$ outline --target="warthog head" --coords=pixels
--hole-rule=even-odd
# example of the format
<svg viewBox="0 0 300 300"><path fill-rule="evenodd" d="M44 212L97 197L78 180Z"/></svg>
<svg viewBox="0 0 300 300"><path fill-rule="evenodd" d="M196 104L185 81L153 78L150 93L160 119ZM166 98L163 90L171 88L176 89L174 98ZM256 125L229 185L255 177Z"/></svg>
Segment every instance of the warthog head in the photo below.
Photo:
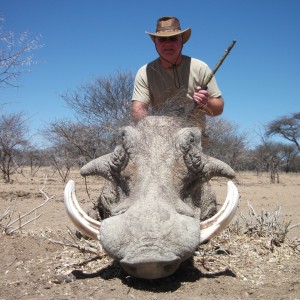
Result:
<svg viewBox="0 0 300 300"><path fill-rule="evenodd" d="M69 181L65 189L65 205L70 218L83 233L92 238L99 239L102 246L111 257L120 262L123 269L135 277L150 279L164 277L171 274L179 267L180 263L191 257L199 244L211 238L222 231L230 222L234 215L238 202L238 192L233 183L229 180L227 197L220 211L205 221L201 220L201 211L214 202L213 194L209 187L208 181L213 177L218 176L233 178L235 173L228 165L216 159L203 154L201 146L201 130L194 127L182 127L180 120L169 117L147 117L134 126L129 126L123 129L121 136L122 140L112 153L105 155L90 162L81 169L81 176L101 175L110 181L112 186L116 187L116 192L109 206L110 216L100 222L89 217L80 207L76 198L74 181Z"/></svg>

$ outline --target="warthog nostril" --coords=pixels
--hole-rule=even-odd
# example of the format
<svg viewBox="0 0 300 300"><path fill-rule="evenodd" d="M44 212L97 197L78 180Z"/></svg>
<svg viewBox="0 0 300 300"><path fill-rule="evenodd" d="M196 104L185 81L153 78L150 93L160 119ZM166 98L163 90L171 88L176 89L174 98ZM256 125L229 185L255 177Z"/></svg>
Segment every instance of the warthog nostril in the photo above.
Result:
<svg viewBox="0 0 300 300"><path fill-rule="evenodd" d="M124 259L120 261L122 268L129 274L135 277L147 279L152 279L165 277L170 275L174 273L180 264L180 259L176 257L177 258L171 259L161 259L153 258L153 261L149 261L149 259L146 261L138 261L138 259Z"/></svg>
<svg viewBox="0 0 300 300"><path fill-rule="evenodd" d="M133 266L127 265L126 264L126 269L129 274L135 274L137 272L137 268ZM123 268L123 265L122 266Z"/></svg>

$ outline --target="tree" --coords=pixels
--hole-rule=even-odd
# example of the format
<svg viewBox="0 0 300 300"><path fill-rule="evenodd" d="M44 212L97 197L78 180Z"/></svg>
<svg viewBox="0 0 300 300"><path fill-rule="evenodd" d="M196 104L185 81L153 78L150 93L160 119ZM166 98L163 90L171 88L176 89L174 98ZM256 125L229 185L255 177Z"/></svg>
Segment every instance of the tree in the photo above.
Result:
<svg viewBox="0 0 300 300"><path fill-rule="evenodd" d="M36 147L30 144L29 144L25 147L23 147L23 150L18 152L18 154L15 159L15 162L19 167L16 171L24 176L26 176L24 170L28 169L25 167L29 167L29 173L31 177L34 177L41 167L49 165L47 161L47 156L45 155L47 152Z"/></svg>
<svg viewBox="0 0 300 300"><path fill-rule="evenodd" d="M276 143L270 141L266 139L262 139L262 144L258 145L252 153L253 157L253 163L256 167L257 172L263 171L268 172L270 172L270 183L275 183L275 182L279 183L279 168L281 163L281 159L279 154L280 150L280 146Z"/></svg>
<svg viewBox="0 0 300 300"><path fill-rule="evenodd" d="M82 124L78 122L65 121L61 120L62 121L56 121L52 123L43 131L43 135L47 140L51 141L52 147L63 148L67 149L68 155L77 161L77 165L79 165L109 152L115 145L110 143L115 143L106 130L102 130L102 128L98 126L87 124Z"/></svg>
<svg viewBox="0 0 300 300"><path fill-rule="evenodd" d="M296 112L289 115L280 117L271 122L266 125L265 134L268 137L275 135L278 135L291 142L295 144L298 150L300 151L300 112Z"/></svg>
<svg viewBox="0 0 300 300"><path fill-rule="evenodd" d="M28 32L24 32L17 38L13 32L4 32L2 26L4 20L0 18L0 87L10 86L14 87L18 86L14 82L22 73L26 71L28 66L30 66L33 62L32 51L37 49L41 47L38 37L31 39Z"/></svg>
<svg viewBox="0 0 300 300"><path fill-rule="evenodd" d="M115 75L111 75L107 77L101 77L95 78L93 82L88 84L83 85L75 91L73 92L63 94L62 97L69 107L74 110L79 120L86 124L87 123L101 127L111 131L113 128L117 128L127 123L131 118L131 99L134 79L131 73L119 72Z"/></svg>
<svg viewBox="0 0 300 300"><path fill-rule="evenodd" d="M217 158L227 163L235 169L242 170L245 163L248 158L247 143L248 135L244 132L239 132L238 127L234 124L228 121L221 118L209 118L207 121L207 127L206 132L209 137L209 144L205 147L205 151L207 154Z"/></svg>
<svg viewBox="0 0 300 300"><path fill-rule="evenodd" d="M282 162L283 170L287 173L291 171L296 164L296 161L297 157L300 157L299 155L299 151L297 149L295 145L291 145L283 144L279 143L281 144L278 144L279 148L279 154L281 158Z"/></svg>
<svg viewBox="0 0 300 300"><path fill-rule="evenodd" d="M56 170L58 170L63 180L67 180L66 179L71 167L81 165L94 158L110 152L115 146L117 142L116 136L119 132L120 127L128 124L131 119L131 99L134 79L131 73L119 72L115 75L95 78L92 83L82 85L74 91L63 94L62 98L75 113L78 121L77 122L63 121L57 121L51 124L44 130L43 135L52 143L51 147L49 160Z"/></svg>
<svg viewBox="0 0 300 300"><path fill-rule="evenodd" d="M2 173L3 177L6 182L10 182L11 176L16 170L20 165L16 160L19 151L20 153L28 146L29 142L26 136L28 132L26 121L21 113L14 113L9 115L0 115L0 170Z"/></svg>

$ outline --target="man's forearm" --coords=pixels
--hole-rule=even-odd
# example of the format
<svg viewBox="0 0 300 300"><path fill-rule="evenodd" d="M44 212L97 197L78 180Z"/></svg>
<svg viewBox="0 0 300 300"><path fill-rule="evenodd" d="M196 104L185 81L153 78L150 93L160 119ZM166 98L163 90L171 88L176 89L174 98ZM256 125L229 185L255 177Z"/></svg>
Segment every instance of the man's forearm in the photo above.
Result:
<svg viewBox="0 0 300 300"><path fill-rule="evenodd" d="M205 113L208 115L213 116L217 116L222 114L224 107L224 102L223 98L219 97L220 98L209 98L206 108L204 108Z"/></svg>
<svg viewBox="0 0 300 300"><path fill-rule="evenodd" d="M147 110L147 105L141 102L134 100L132 103L132 118L134 122L137 122L148 115Z"/></svg>

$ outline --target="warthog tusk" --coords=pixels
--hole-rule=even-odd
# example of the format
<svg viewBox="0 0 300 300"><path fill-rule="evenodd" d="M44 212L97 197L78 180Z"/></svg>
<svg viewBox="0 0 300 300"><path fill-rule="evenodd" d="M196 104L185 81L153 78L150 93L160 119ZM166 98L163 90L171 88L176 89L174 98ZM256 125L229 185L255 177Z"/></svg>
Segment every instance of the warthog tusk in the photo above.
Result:
<svg viewBox="0 0 300 300"><path fill-rule="evenodd" d="M233 218L235 214L238 204L239 197L237 188L232 181L228 181L228 185L227 196L225 201L222 207L217 214L210 218L200 223L200 244L212 238L218 234L227 227ZM64 191L65 205L66 210L69 216L72 221L81 232L94 239L99 240L99 235L101 223L93 219L86 214L80 207L76 197L75 184L73 180L70 180L67 184Z"/></svg>
<svg viewBox="0 0 300 300"><path fill-rule="evenodd" d="M217 214L210 218L200 223L200 244L212 238L218 234L227 227L233 218L235 214L238 204L239 200L239 196L238 191L236 187L232 181L228 181L227 186L228 186L227 195L226 199L222 207Z"/></svg>
<svg viewBox="0 0 300 300"><path fill-rule="evenodd" d="M72 221L81 232L86 235L93 239L99 239L100 229L101 223L93 219L86 214L80 207L76 197L75 184L73 180L70 180L67 184L64 191L64 201L66 210L69 216Z"/></svg>

